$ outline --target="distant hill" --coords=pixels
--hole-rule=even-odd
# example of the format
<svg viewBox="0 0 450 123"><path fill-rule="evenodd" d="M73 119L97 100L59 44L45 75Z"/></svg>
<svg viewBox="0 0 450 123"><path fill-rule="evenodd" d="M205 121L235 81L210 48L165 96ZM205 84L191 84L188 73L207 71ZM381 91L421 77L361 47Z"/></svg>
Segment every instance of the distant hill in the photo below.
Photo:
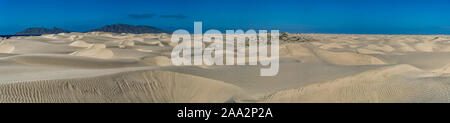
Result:
<svg viewBox="0 0 450 123"><path fill-rule="evenodd" d="M49 28L29 28L25 30L17 33L14 35L35 35L50 34L67 33L71 32L63 29L57 28L47 29Z"/></svg>
<svg viewBox="0 0 450 123"><path fill-rule="evenodd" d="M136 26L125 24L116 24L112 25L108 25L98 29L95 29L88 32L105 32L122 33L130 33L135 34L152 33L169 33L166 31L162 30L155 27L149 26Z"/></svg>
<svg viewBox="0 0 450 123"><path fill-rule="evenodd" d="M112 25L108 25L101 28L96 29L88 31L89 32L104 32L123 33L141 34L146 33L168 33L170 32L166 31L150 26L136 26L125 24L116 24ZM25 30L14 34L14 36L38 36L44 34L52 34L65 33L69 33L71 32L64 29L58 28L50 28L52 29L44 28L29 28ZM1 36L4 37L10 37L8 36Z"/></svg>

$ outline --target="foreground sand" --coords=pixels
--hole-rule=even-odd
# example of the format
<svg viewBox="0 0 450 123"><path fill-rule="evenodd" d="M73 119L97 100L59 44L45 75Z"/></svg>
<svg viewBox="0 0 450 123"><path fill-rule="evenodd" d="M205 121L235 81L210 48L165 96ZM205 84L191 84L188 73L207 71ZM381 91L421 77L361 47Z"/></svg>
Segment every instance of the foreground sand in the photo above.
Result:
<svg viewBox="0 0 450 123"><path fill-rule="evenodd" d="M438 35L372 35L290 34L281 42L280 51L280 71L278 75L273 77L259 77L260 67L254 66L172 66L169 58L174 44L169 42L171 35L163 34L144 34L140 35L91 32L93 33L77 33L50 35L45 35L37 37L16 37L0 42L0 102L171 102L313 102L450 102L450 36ZM309 40L300 40L299 37L307 37Z"/></svg>

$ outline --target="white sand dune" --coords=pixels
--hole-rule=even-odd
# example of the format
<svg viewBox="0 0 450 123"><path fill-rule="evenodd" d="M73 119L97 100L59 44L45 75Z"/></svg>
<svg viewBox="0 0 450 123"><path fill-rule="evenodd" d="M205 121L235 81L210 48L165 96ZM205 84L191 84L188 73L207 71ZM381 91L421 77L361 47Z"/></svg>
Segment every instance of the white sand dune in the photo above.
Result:
<svg viewBox="0 0 450 123"><path fill-rule="evenodd" d="M279 52L283 52L283 50L287 50L285 51L288 55L289 56L302 56L307 57L314 56L314 54L307 48L306 48L300 44L292 43L288 43L290 44L285 44L281 46L280 50L282 50Z"/></svg>
<svg viewBox="0 0 450 123"><path fill-rule="evenodd" d="M64 54L72 52L73 52L80 49L76 47L72 47L67 44L55 43L52 41L47 42L43 41L39 41L43 39L40 39L36 41L33 39L9 39L11 40L6 40L5 43L9 45L7 46L11 49L12 45L14 48L14 50L10 50L11 52L9 53L20 54ZM63 43L67 43L69 42L65 42Z"/></svg>
<svg viewBox="0 0 450 123"><path fill-rule="evenodd" d="M154 51L153 50L141 49L135 49L138 51L142 52L146 52L150 53Z"/></svg>
<svg viewBox="0 0 450 123"><path fill-rule="evenodd" d="M368 49L373 50L385 52L389 53L390 52L394 51L395 49L392 47L388 45L380 46L372 44L369 44L367 47Z"/></svg>
<svg viewBox="0 0 450 123"><path fill-rule="evenodd" d="M133 40L121 40L113 42L117 44L116 45L120 48L124 48L131 47L135 46L135 44Z"/></svg>
<svg viewBox="0 0 450 123"><path fill-rule="evenodd" d="M446 102L450 99L449 90L450 78L441 78L440 80L423 78L417 76L421 71L420 69L407 65L395 65L365 72L352 76L347 77L318 84L311 85L296 89L281 91L268 96L261 101L265 102ZM416 77L411 77L412 75L416 75Z"/></svg>
<svg viewBox="0 0 450 123"><path fill-rule="evenodd" d="M96 44L90 47L89 48L74 52L75 53L73 53L69 55L80 56L91 57L95 58L99 58L106 59L114 57L114 52L106 48L106 46L102 44Z"/></svg>
<svg viewBox="0 0 450 123"><path fill-rule="evenodd" d="M356 49L357 52L363 54L369 54L367 55L374 54L381 54L381 55L386 53L378 51L368 49L360 48L361 49Z"/></svg>
<svg viewBox="0 0 450 123"><path fill-rule="evenodd" d="M172 63L171 59L165 56L155 56L157 57L152 57L142 58L144 59L140 61L143 62L146 64L153 66L171 66L172 64Z"/></svg>
<svg viewBox="0 0 450 123"><path fill-rule="evenodd" d="M422 43L417 43L415 46L415 48L419 50L419 51L426 52L433 52L433 48L435 44L433 43L435 42L429 41L425 41Z"/></svg>
<svg viewBox="0 0 450 123"><path fill-rule="evenodd" d="M75 41L69 45L75 47L80 47L87 48L91 47L95 44L91 44L84 41L79 41L81 40L77 41Z"/></svg>
<svg viewBox="0 0 450 123"><path fill-rule="evenodd" d="M12 53L15 49L15 48L14 44L7 42L0 42L0 53Z"/></svg>
<svg viewBox="0 0 450 123"><path fill-rule="evenodd" d="M37 103L42 102L57 103L74 102L78 103L93 102L110 102L115 103L138 102L189 102L271 102L386 102L449 102L450 78L450 36L442 35L352 35L330 34L289 34L280 41L280 66L278 75L271 77L259 77L261 66L173 66L170 59L171 51L178 44L170 42L171 38L170 34L120 34L100 32L89 33L66 33L25 37L14 37L0 42L0 102L26 102ZM247 49L226 52L245 52Z"/></svg>
<svg viewBox="0 0 450 123"><path fill-rule="evenodd" d="M143 71L127 72L101 76L71 79L33 81L1 85L0 86L1 93L0 98L0 102L4 103L8 102L33 103L39 102L40 103L57 103L80 102L86 103L105 102L113 103L144 102L172 103L177 102L225 102L233 98L233 96L237 95L241 92L238 87L218 81L200 77L170 72L157 71Z"/></svg>
<svg viewBox="0 0 450 123"><path fill-rule="evenodd" d="M347 52L332 52L324 50L319 49L315 49L314 51L317 56L326 61L333 64L340 65L378 65L385 64L383 61L375 57L368 55L359 54L355 53Z"/></svg>
<svg viewBox="0 0 450 123"><path fill-rule="evenodd" d="M448 64L440 68L433 70L432 71L431 77L432 76L449 76L450 74L450 64Z"/></svg>
<svg viewBox="0 0 450 123"><path fill-rule="evenodd" d="M108 68L127 67L140 66L144 66L141 64L139 64L137 60L124 59L110 60L92 58L88 57L84 57L60 55L55 55L35 54L33 55L18 55L2 58L0 59L8 61L14 61L14 63L18 63L26 65L39 66L54 66L68 68L78 68L89 69Z"/></svg>

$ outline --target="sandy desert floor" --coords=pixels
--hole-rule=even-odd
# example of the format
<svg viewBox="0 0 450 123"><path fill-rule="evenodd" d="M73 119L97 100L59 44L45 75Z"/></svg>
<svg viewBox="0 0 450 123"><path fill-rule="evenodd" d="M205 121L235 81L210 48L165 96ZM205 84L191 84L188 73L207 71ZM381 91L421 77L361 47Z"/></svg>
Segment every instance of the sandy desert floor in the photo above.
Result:
<svg viewBox="0 0 450 123"><path fill-rule="evenodd" d="M177 45L170 42L170 35L164 34L118 34L97 32L83 33L58 34L28 37L14 37L0 42L0 102L48 102L52 103L79 102L87 102L91 103L100 102L115 103L138 102L161 102L165 103L182 102L235 102L239 103L258 102L268 103L313 102L444 102L450 102L450 36L440 35L350 35L324 34L290 34L281 42L280 51L280 64L279 75L272 77L259 77L259 66L172 66L170 58L173 47ZM298 37L307 37L312 40L302 41Z"/></svg>

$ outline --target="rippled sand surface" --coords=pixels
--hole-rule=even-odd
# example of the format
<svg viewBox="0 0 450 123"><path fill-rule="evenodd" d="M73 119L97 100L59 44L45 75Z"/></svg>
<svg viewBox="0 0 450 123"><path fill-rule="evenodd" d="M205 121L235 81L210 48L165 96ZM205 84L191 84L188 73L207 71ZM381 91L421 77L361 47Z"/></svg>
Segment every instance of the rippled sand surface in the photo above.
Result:
<svg viewBox="0 0 450 123"><path fill-rule="evenodd" d="M280 67L278 76L268 77L260 77L259 66L175 66L171 64L170 56L175 44L170 42L171 35L165 34L118 34L98 32L89 33L65 33L39 36L23 37L14 37L0 42L0 102L29 102L33 103L44 102L56 103L63 102L111 102L115 103L132 102L275 102L450 102L450 36L442 35L345 35L323 34L288 34L283 36L280 42Z"/></svg>

